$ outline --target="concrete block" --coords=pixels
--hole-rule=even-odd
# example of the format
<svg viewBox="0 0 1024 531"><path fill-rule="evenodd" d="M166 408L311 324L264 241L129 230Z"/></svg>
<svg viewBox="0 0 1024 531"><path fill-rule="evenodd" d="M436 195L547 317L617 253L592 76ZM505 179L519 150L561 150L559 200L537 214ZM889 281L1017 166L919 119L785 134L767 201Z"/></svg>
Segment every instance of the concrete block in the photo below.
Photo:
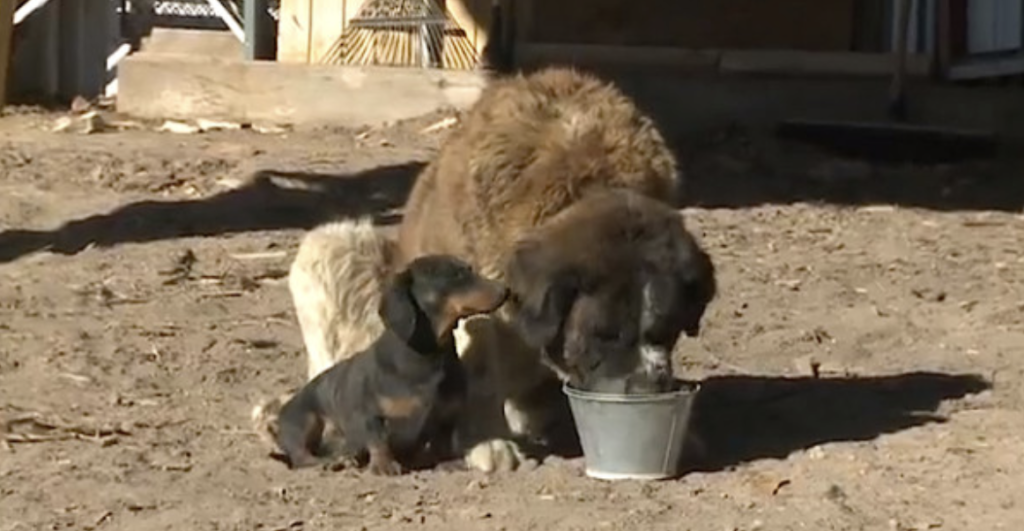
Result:
<svg viewBox="0 0 1024 531"><path fill-rule="evenodd" d="M484 85L483 75L476 72L450 71L397 68L291 64L264 61L242 62L202 57L138 54L125 59L120 68L118 107L120 111L140 117L186 119L203 118L250 122L272 122L299 125L327 125L354 126L371 125L419 116L447 107L465 108L475 102Z"/></svg>
<svg viewBox="0 0 1024 531"><path fill-rule="evenodd" d="M143 39L139 53L171 55L200 55L228 60L241 61L243 58L244 46L229 30L209 30L174 28L153 28L151 34Z"/></svg>

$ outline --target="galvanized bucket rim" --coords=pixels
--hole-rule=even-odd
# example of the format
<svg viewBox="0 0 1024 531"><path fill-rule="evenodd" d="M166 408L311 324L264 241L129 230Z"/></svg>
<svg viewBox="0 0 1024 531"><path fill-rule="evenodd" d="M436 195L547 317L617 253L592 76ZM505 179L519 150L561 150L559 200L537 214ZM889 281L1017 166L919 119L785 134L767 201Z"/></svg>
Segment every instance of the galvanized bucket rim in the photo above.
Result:
<svg viewBox="0 0 1024 531"><path fill-rule="evenodd" d="M684 395L695 395L701 388L700 383L676 379L676 384L680 387L676 390L663 393L628 395L613 393L590 392L573 388L567 383L563 384L562 391L569 397L591 402L616 403L649 403L673 401Z"/></svg>

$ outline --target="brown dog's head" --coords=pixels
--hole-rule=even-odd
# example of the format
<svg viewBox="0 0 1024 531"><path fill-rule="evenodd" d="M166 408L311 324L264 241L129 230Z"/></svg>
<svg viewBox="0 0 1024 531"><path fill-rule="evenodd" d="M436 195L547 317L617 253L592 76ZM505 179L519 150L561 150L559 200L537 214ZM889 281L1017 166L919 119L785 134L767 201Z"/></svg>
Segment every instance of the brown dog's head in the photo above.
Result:
<svg viewBox="0 0 1024 531"><path fill-rule="evenodd" d="M534 237L520 242L509 260L507 275L513 295L510 307L523 338L532 346L543 351L549 363L573 386L587 390L614 392L647 392L665 390L672 382L671 353L680 335L698 336L704 311L717 292L712 260L685 229L677 212L653 201L624 200L613 196L584 215L562 220L558 230L541 231Z"/></svg>
<svg viewBox="0 0 1024 531"><path fill-rule="evenodd" d="M476 274L469 264L450 256L442 255L428 255L414 260L395 276L383 295L379 310L379 314L387 329L415 348L421 346L436 345L451 334L459 319L496 310L506 299L508 292L504 285Z"/></svg>

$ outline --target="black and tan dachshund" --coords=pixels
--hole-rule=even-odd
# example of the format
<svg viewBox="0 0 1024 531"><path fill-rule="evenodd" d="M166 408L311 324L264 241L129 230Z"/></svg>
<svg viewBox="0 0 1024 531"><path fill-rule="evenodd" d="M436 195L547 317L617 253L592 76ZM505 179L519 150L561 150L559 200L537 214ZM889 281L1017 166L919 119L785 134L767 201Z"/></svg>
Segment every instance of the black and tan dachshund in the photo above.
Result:
<svg viewBox="0 0 1024 531"><path fill-rule="evenodd" d="M505 301L508 292L504 285L476 274L467 263L449 256L431 255L416 259L394 277L383 295L378 312L385 325L385 332L366 350L336 364L309 382L282 407L278 421L277 443L292 469L334 461L337 456L325 457L318 454L325 424L330 422L343 437L342 460L369 458L368 468L374 474L393 475L403 473L403 458L420 455L429 447L431 456L442 459L452 454L454 424L465 397L466 380L455 350L453 330L459 319L496 310Z"/></svg>

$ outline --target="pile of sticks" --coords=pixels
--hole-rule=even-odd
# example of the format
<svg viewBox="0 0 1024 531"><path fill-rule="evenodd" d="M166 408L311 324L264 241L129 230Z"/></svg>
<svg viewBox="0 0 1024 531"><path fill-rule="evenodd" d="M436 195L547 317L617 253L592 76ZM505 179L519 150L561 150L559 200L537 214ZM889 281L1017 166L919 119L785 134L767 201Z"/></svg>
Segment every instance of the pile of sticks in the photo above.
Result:
<svg viewBox="0 0 1024 531"><path fill-rule="evenodd" d="M434 67L448 69L472 69L477 66L479 58L475 47L464 31L453 22L445 11L431 0L368 0L344 32L332 45L320 62L330 64Z"/></svg>

